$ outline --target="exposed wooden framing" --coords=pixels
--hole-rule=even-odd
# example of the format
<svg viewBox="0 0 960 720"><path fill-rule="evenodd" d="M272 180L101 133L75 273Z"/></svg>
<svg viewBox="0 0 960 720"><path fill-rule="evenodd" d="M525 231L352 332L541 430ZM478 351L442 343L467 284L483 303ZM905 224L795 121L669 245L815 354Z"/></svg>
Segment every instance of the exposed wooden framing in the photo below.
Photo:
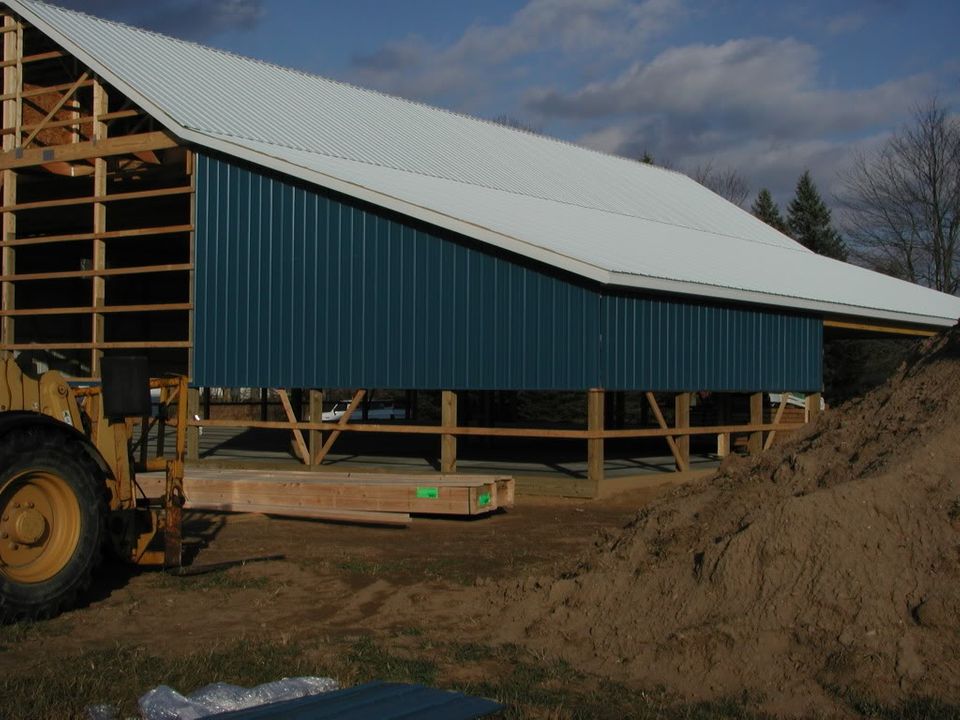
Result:
<svg viewBox="0 0 960 720"><path fill-rule="evenodd" d="M316 427L309 427L306 429L311 429L332 430L332 431L318 453L315 460L315 464L320 464L329 452L333 445L339 437L342 431L347 428L350 418L366 395L364 388L356 391L352 400L343 415L336 424L330 424L326 427L322 427L323 424L316 424ZM298 423L301 429L306 426L302 423ZM284 426L289 428L289 424L284 424Z"/></svg>
<svg viewBox="0 0 960 720"><path fill-rule="evenodd" d="M821 413L822 412L821 407L822 395L819 393L812 393L807 395L805 399L806 418L807 422L815 422Z"/></svg>
<svg viewBox="0 0 960 720"><path fill-rule="evenodd" d="M82 84L90 77L89 73L83 73L80 79L69 88L60 98L48 112L42 121L35 125L25 141L22 142L21 147L28 147L37 136L47 125L73 96ZM94 82L95 96L94 103L96 109L96 94L97 88L102 88L101 84ZM67 125L72 124L72 121L67 121ZM98 114L95 108L95 115ZM99 119L95 124L99 124Z"/></svg>
<svg viewBox="0 0 960 720"><path fill-rule="evenodd" d="M441 473L456 473L457 449L456 435L449 430L455 430L458 424L458 401L457 392L444 390L441 397L441 424L448 432L441 435Z"/></svg>
<svg viewBox="0 0 960 720"><path fill-rule="evenodd" d="M322 422L323 404L324 394L322 390L314 389L309 390L309 418L310 422ZM310 462L311 465L317 465L316 459L317 454L323 443L323 435L321 431L317 430L310 430L308 439Z"/></svg>
<svg viewBox="0 0 960 720"><path fill-rule="evenodd" d="M176 225L167 226L87 233L81 233L53 236L39 236L19 239L8 242L0 242L0 247L8 247L31 246L79 241L137 238L160 235L177 234L184 232L189 232L193 231L193 225Z"/></svg>
<svg viewBox="0 0 960 720"><path fill-rule="evenodd" d="M57 50L17 58L9 60L5 59L0 65L0 67L5 68L15 65L26 64L61 58L66 56L65 52Z"/></svg>
<svg viewBox="0 0 960 720"><path fill-rule="evenodd" d="M588 482L598 489L604 478L604 440L602 436L588 439L587 444L587 474ZM587 426L589 432L602 433L604 429L605 403L605 393L603 389L589 389L587 395Z"/></svg>
<svg viewBox="0 0 960 720"><path fill-rule="evenodd" d="M101 236L107 232L106 215L106 207L104 203L93 203L93 270L98 271L106 270L106 242ZM109 104L106 90L99 78L95 78L93 89L93 113L96 118L93 128L93 138L98 144L107 139L107 125L100 117L108 111ZM92 315L92 336L95 347L91 352L91 372L93 376L99 376L103 351L95 345L104 341L105 327L105 315L95 311ZM107 194L107 161L101 157L97 157L94 162L94 196L103 196ZM106 282L105 277L97 275L93 279L92 287L93 307L100 307L105 304ZM81 79L88 77L86 72Z"/></svg>
<svg viewBox="0 0 960 720"><path fill-rule="evenodd" d="M886 334L895 334L919 337L928 337L936 335L941 331L931 329L899 326L895 325L886 325L874 323L848 321L831 319L825 319L823 323L825 328L831 328L846 329L870 332Z"/></svg>
<svg viewBox="0 0 960 720"><path fill-rule="evenodd" d="M719 398L719 415L718 419L721 424L727 424L731 415L731 396L727 393L722 393ZM732 450L732 435L729 433L718 433L717 438L717 455L721 458L726 457Z"/></svg>
<svg viewBox="0 0 960 720"><path fill-rule="evenodd" d="M665 437L672 454L680 471L687 471L689 468L677 444L674 436L684 434L681 432L670 433L662 432L659 433L655 432L645 436L660 436ZM670 429L665 420L655 396L652 392L646 392L645 395L647 402L653 412L661 431L669 431ZM645 435L607 435L607 437L641 437Z"/></svg>
<svg viewBox="0 0 960 720"><path fill-rule="evenodd" d="M197 215L196 188L197 179L193 169L193 150L187 149L184 156L185 170L189 180L189 223L193 224ZM195 305L196 236L195 228L191 227L189 232L188 242L189 246L189 262L192 268L189 272L188 285L188 301L191 306ZM187 363L186 372L192 378L194 374L195 349L195 313L190 311L187 315L187 336L190 342L190 346L187 351ZM209 387L207 393L207 413L209 416Z"/></svg>
<svg viewBox="0 0 960 720"><path fill-rule="evenodd" d="M59 307L28 309L16 309L8 311L0 311L0 316L20 317L25 316L63 315L100 313L107 314L153 312L186 311L193 309L192 303L172 303L170 304L149 304L124 306L80 307Z"/></svg>
<svg viewBox="0 0 960 720"><path fill-rule="evenodd" d="M25 90L18 96L22 98L26 99L60 92L69 89L74 83L65 83L57 85L41 87ZM0 96L0 101L8 100L17 97L16 93L5 93ZM92 86L93 80L89 80L80 87L87 87Z"/></svg>
<svg viewBox="0 0 960 720"><path fill-rule="evenodd" d="M675 427L679 429L684 428L689 428L690 424L690 417L691 395L689 392L680 393L675 396ZM677 470L682 472L688 470L690 466L690 435L683 435L676 438L676 445L681 458L677 460Z"/></svg>
<svg viewBox="0 0 960 720"><path fill-rule="evenodd" d="M46 163L61 161L65 162L128 154L150 150L170 149L177 146L177 141L161 130L134 135L117 137L106 140L101 143L87 142L76 143L45 148L32 148L23 150L22 153L0 156L0 169L12 169L35 166L41 166Z"/></svg>
<svg viewBox="0 0 960 720"><path fill-rule="evenodd" d="M593 431L586 429L525 428L462 426L446 428L440 425L372 424L368 423L347 425L338 421L334 423L298 422L297 427L304 431L314 430L348 432L398 434L413 434L505 437L588 440L598 438L633 438L662 437L671 440L676 437L691 435L706 435L722 433L745 433L757 431L772 431L787 432L804 427L804 423L756 424L700 426L681 428L665 427ZM219 419L195 421L198 426L209 427L278 429L291 430L291 423L284 421L262 421Z"/></svg>
<svg viewBox="0 0 960 720"><path fill-rule="evenodd" d="M4 100L3 105L3 127L14 127L18 135L7 135L2 138L2 145L5 157L13 154L19 140L19 127L21 123L21 108L22 76L16 61L20 56L22 29L14 18L8 15L3 20L5 32L3 39L4 64L3 77ZM2 195L4 208L15 206L17 202L17 173L11 169L3 169L2 174ZM6 312L15 310L15 287L12 281L4 280L0 286L0 309ZM4 277L14 276L16 270L16 252L13 247L3 247L0 263L0 273ZM8 349L15 340L15 322L13 316L5 315L0 326L0 342ZM13 241L16 236L16 213L5 209L2 216L2 241Z"/></svg>
<svg viewBox="0 0 960 720"><path fill-rule="evenodd" d="M36 129L51 129L63 127L92 125L97 118L94 116L77 116L77 117L64 120L52 121L42 124L26 124L21 127L21 131L28 131ZM116 119L122 119L142 115L141 111L132 109L107 113L99 116L99 120L106 122ZM15 133L15 128L2 128L0 132L3 135ZM92 82L85 82L82 86L90 86Z"/></svg>
<svg viewBox="0 0 960 720"><path fill-rule="evenodd" d="M750 423L755 426L762 425L764 416L764 393L754 393L750 395ZM755 455L759 454L763 448L763 430L755 430L750 433L748 441L748 450L750 454Z"/></svg>
<svg viewBox="0 0 960 720"><path fill-rule="evenodd" d="M301 431L297 426L298 420L290 401L287 391L284 389L278 389L277 393L285 412L293 434L299 456L304 464L310 465L311 458L310 453L306 445Z"/></svg>
<svg viewBox="0 0 960 720"><path fill-rule="evenodd" d="M121 193L115 193L107 195L60 199L45 201L40 201L0 207L0 212L45 209L86 204L145 199L175 195L183 195L190 194L195 190L190 186Z"/></svg>
<svg viewBox="0 0 960 720"><path fill-rule="evenodd" d="M772 424L780 424L784 413L788 404L789 394L785 391L781 393L781 399ZM768 434L763 446L764 451L768 450L772 445L776 436L776 431L771 431Z"/></svg>
<svg viewBox="0 0 960 720"><path fill-rule="evenodd" d="M103 277L157 273L178 272L191 270L193 266L189 263L177 264L132 267L128 268L111 268L99 270L86 270L4 275L0 277L0 282L7 281L37 281L61 279Z"/></svg>
<svg viewBox="0 0 960 720"><path fill-rule="evenodd" d="M199 428L190 424L188 428L187 439L187 459L191 461L195 461L199 459ZM200 410L200 392L198 388L188 388L188 412L189 418L198 418Z"/></svg>
<svg viewBox="0 0 960 720"><path fill-rule="evenodd" d="M5 345L6 349L13 350L82 350L105 349L147 349L151 348L184 349L191 347L190 341L124 341L120 342L112 342L92 343L88 342L68 343L13 343Z"/></svg>

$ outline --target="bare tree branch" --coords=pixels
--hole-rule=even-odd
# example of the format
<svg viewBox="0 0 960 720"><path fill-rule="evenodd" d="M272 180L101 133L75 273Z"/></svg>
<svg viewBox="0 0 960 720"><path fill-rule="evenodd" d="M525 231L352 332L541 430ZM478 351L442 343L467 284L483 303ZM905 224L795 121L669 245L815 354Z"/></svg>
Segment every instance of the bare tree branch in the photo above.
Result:
<svg viewBox="0 0 960 720"><path fill-rule="evenodd" d="M844 223L855 257L878 270L949 293L956 293L960 287L960 118L951 115L935 99L916 109L912 122L899 130L875 154L858 156L853 166L843 177L842 207L844 211Z"/></svg>

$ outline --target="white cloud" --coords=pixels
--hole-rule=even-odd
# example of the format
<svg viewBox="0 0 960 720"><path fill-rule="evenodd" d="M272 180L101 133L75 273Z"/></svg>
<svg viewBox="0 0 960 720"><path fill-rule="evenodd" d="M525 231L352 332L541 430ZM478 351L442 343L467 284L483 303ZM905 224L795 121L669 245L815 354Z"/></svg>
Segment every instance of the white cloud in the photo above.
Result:
<svg viewBox="0 0 960 720"><path fill-rule="evenodd" d="M791 190L800 172L810 167L828 192L832 189L836 172L846 161L848 148L859 139L885 130L903 120L914 103L929 95L934 86L933 79L924 75L895 79L866 88L845 90L824 86L819 79L819 54L813 46L790 39L752 38L733 40L715 45L701 44L670 48L646 62L636 62L612 79L588 83L571 93L549 88L528 91L525 109L548 127L555 122L579 123L591 127L580 135L579 142L597 149L637 157L648 151L654 158L686 170L712 162L714 166L738 169L756 187L767 186L780 196Z"/></svg>
<svg viewBox="0 0 960 720"><path fill-rule="evenodd" d="M680 0L531 0L501 25L472 25L457 41L445 46L432 45L417 35L389 44L374 53L353 59L352 75L359 84L408 97L441 101L463 107L478 95L500 90L505 79L521 77L528 71L525 63L551 54L559 64L577 66L587 56L599 54L610 60L621 59L636 54L651 35L661 30L681 13Z"/></svg>

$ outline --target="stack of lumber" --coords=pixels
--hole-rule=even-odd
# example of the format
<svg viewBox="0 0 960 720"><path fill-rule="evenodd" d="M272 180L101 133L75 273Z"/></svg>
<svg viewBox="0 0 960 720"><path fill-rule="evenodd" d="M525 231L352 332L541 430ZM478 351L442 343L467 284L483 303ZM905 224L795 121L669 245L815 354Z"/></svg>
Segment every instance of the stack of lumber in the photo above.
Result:
<svg viewBox="0 0 960 720"><path fill-rule="evenodd" d="M469 516L486 515L500 508L512 507L514 499L514 482L513 478L475 475L411 474L246 470L187 468L184 484L185 509L254 513L380 524L409 524L411 514Z"/></svg>

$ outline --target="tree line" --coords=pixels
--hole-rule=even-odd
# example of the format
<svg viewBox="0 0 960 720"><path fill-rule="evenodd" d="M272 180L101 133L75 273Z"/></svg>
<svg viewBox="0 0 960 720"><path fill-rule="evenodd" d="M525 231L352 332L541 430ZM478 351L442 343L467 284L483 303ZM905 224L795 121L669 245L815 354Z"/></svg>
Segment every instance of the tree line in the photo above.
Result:
<svg viewBox="0 0 960 720"><path fill-rule="evenodd" d="M761 188L750 209L755 216L817 253L843 261L851 261L877 271L950 294L960 292L960 116L953 114L935 98L915 109L910 120L873 149L856 153L850 167L840 176L840 190L835 200L843 236L834 225L832 212L820 194L808 169L800 176L785 219L768 189ZM738 171L707 163L688 173L695 180L742 208L749 194L748 183ZM653 164L653 158L646 152L640 161Z"/></svg>

